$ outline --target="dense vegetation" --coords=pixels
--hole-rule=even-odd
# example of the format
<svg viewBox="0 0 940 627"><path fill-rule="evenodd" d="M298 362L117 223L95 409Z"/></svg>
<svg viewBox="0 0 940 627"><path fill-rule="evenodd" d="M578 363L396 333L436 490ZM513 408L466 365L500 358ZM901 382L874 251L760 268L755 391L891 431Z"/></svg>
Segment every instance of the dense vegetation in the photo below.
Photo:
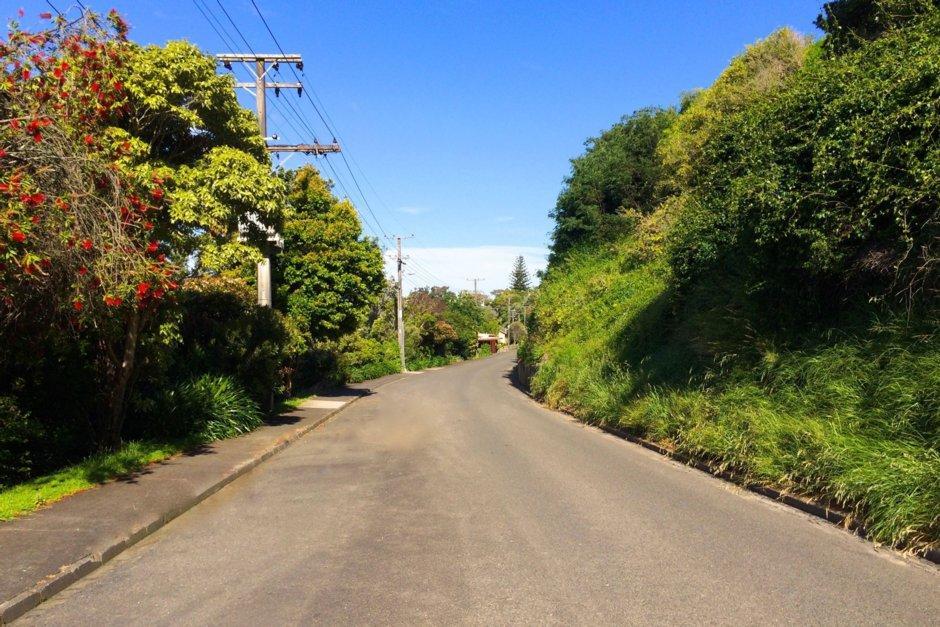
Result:
<svg viewBox="0 0 940 627"><path fill-rule="evenodd" d="M364 236L354 206L335 197L314 167L273 172L254 115L237 104L232 76L218 73L215 59L185 41L142 47L129 41L123 19L113 11L105 18L87 12L72 23L45 13L46 28L30 33L13 21L8 39L0 44L4 80L0 85L0 497L0 518L195 444L242 434L258 426L277 398L313 385L363 379L399 371L393 307L377 242ZM494 324L492 313L444 290L409 297L408 357L413 368L476 354L476 332ZM255 267L272 229L283 235L284 247L274 260L275 307L256 305Z"/></svg>
<svg viewBox="0 0 940 627"><path fill-rule="evenodd" d="M531 387L545 401L586 421L616 424L755 481L834 502L853 510L873 538L890 544L922 547L940 544L940 355L937 246L940 241L940 10L933 0L841 0L827 4L817 22L826 35L815 43L784 28L744 50L709 88L684 96L677 110L648 109L624 118L576 159L554 212L557 222L551 263L538 293L523 357L539 365Z"/></svg>

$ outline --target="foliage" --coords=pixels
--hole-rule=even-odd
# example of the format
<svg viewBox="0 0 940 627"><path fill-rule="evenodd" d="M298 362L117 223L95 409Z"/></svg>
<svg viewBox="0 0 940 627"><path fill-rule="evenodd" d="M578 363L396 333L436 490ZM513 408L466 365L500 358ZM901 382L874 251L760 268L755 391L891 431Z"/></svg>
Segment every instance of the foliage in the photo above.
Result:
<svg viewBox="0 0 940 627"><path fill-rule="evenodd" d="M829 303L838 298L902 297L910 303L936 296L938 234L940 230L940 153L937 149L936 130L940 124L940 82L940 15L939 11L929 19L823 63L810 64L785 87L726 120L707 147L699 164L694 197L680 216L672 237L671 262L680 285L700 281L740 284L740 291L776 302L798 299Z"/></svg>
<svg viewBox="0 0 940 627"><path fill-rule="evenodd" d="M552 258L557 259L582 240L608 238L631 226L633 215L647 213L653 210L661 201L658 184L662 176L662 162L656 148L664 132L672 123L676 115L675 110L650 108L638 111L624 118L600 136L587 140L585 154L571 161L571 173L565 180L565 185L551 214L556 223L552 238Z"/></svg>
<svg viewBox="0 0 940 627"><path fill-rule="evenodd" d="M814 22L826 35L823 43L830 52L839 53L860 47L867 41L874 40L887 32L907 25L912 21L937 9L940 5L939 0L833 0L824 4L821 13Z"/></svg>
<svg viewBox="0 0 940 627"><path fill-rule="evenodd" d="M381 252L375 242L362 236L361 224L354 208L348 200L340 201L333 196L329 186L311 165L283 174L290 181L288 198L293 212L284 230L285 252L278 260L276 271L278 301L297 326L314 341L335 340L355 330L365 319L384 287L384 279Z"/></svg>
<svg viewBox="0 0 940 627"><path fill-rule="evenodd" d="M871 3L843 1L825 7L844 24L850 8L869 8L851 17L858 29L849 45L835 41L846 33L829 32L824 52L785 29L745 50L710 88L688 98L657 148L664 165L649 212L633 216L618 238L588 233L575 238L563 257L555 255L540 286L521 357L538 366L531 389L549 404L590 422L613 423L754 482L835 502L850 510L876 541L922 548L940 545L940 396L940 320L937 316L938 167L936 140L940 97L940 12L916 1ZM885 24L880 13L890 5L925 8ZM885 28L865 30L879 21Z"/></svg>
<svg viewBox="0 0 940 627"><path fill-rule="evenodd" d="M496 320L491 310L480 306L473 294L455 294L445 287L417 288L407 298L405 304L407 356L409 360L421 357L429 358L433 356L444 358L452 356L464 359L475 356L477 345L477 333L495 331Z"/></svg>
<svg viewBox="0 0 940 627"><path fill-rule="evenodd" d="M0 486L10 485L31 475L36 465L35 456L39 448L38 442L43 436L43 426L35 422L30 415L19 408L13 398L0 396Z"/></svg>
<svg viewBox="0 0 940 627"><path fill-rule="evenodd" d="M400 372L399 354L397 342L394 338L381 339L372 337L366 337L358 333L347 336L340 342L339 358L340 366L347 382L358 382L377 378L395 373Z"/></svg>
<svg viewBox="0 0 940 627"><path fill-rule="evenodd" d="M40 347L32 359L4 351L3 371L34 373L36 385L59 378L67 368L50 356L66 357L80 379L92 382L77 398L58 397L62 406L83 408L78 420L91 423L98 446L117 448L122 436L126 404L140 375L135 368L140 346L155 346L154 326L166 316L168 298L192 259L195 273L243 264L257 256L257 249L283 218L284 185L268 171L268 160L250 114L239 107L229 78L215 75L215 61L186 42L142 49L126 40L127 24L113 11L106 27L98 15L87 13L71 24L60 16L46 30L28 34L13 23L8 41L0 47L4 68L0 114L5 123L0 129L0 197L6 209L0 214L0 311L3 345L28 336ZM3 382L0 391L43 406L46 400L25 376ZM51 390L74 393L75 385Z"/></svg>
<svg viewBox="0 0 940 627"><path fill-rule="evenodd" d="M703 316L693 317L694 304L674 314L669 293L669 269L662 259L638 262L635 238L570 253L564 264L554 267L540 288L533 334L520 353L539 366L531 385L534 393L551 405L588 422L611 423L737 473L745 481L760 483L815 497L831 498L853 510L875 539L888 543L935 544L940 536L936 512L940 510L940 420L940 345L937 319L911 320L894 315L832 330L802 331L785 338L753 338L737 345L740 354L707 359L698 343L726 326L721 312L710 310Z"/></svg>
<svg viewBox="0 0 940 627"><path fill-rule="evenodd" d="M200 277L187 280L180 295L180 317L178 323L179 342L173 354L173 370L179 380L197 378L202 374L225 375L233 377L250 395L255 401L266 406L273 392L285 391L288 384L283 378L288 374L283 369L291 354L295 340L284 316L279 311L256 304L252 290L237 279L222 277Z"/></svg>
<svg viewBox="0 0 940 627"><path fill-rule="evenodd" d="M175 423L183 427L177 435L186 436L196 441L207 442L234 437L250 432L262 424L261 412L257 404L248 395L231 377L208 375L201 375L184 383L171 392L169 400L171 416Z"/></svg>
<svg viewBox="0 0 940 627"><path fill-rule="evenodd" d="M530 287L530 279L523 256L519 255L515 260L510 279L510 289L516 291L522 292L527 291Z"/></svg>
<svg viewBox="0 0 940 627"><path fill-rule="evenodd" d="M704 147L725 119L741 110L756 98L777 89L804 64L810 40L787 28L781 28L768 37L749 46L731 62L710 87L687 95L680 114L665 131L657 150L663 162L663 180L658 183L662 190L677 193L687 189L692 181L694 171L699 165Z"/></svg>

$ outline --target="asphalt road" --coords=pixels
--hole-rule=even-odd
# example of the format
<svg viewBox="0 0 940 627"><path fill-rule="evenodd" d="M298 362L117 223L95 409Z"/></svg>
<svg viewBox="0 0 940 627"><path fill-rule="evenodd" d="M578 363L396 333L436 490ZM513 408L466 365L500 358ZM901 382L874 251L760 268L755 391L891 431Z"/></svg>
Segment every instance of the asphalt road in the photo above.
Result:
<svg viewBox="0 0 940 627"><path fill-rule="evenodd" d="M937 624L940 620L940 569L877 549L843 531L537 406L507 382L512 355L501 356L416 375L386 386L341 412L337 417L21 619L23 624L142 624L457 623L832 624Z"/></svg>

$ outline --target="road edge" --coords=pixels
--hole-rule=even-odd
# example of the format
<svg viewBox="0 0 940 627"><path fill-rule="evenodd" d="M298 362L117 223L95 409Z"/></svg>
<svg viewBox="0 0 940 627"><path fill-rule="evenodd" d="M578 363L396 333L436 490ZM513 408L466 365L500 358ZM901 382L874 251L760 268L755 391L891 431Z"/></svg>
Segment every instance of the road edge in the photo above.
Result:
<svg viewBox="0 0 940 627"><path fill-rule="evenodd" d="M100 552L82 557L77 561L61 567L59 571L11 598L0 602L0 625L7 625L97 569L140 541L158 530L177 517L193 508L226 486L255 468L312 431L323 425L347 408L368 395L354 397L342 406L332 410L276 440L257 455L240 464L214 483L182 504L162 513L147 523L114 540ZM371 389L376 390L407 378L407 373L403 377L395 378Z"/></svg>
<svg viewBox="0 0 940 627"><path fill-rule="evenodd" d="M851 514L825 503L804 497L791 494L775 488L745 481L741 477L700 460L691 457L635 435L626 430L610 425L588 423L578 420L569 414L547 407L531 394L528 384L532 366L517 359L512 369L511 379L514 386L539 406L561 414L587 427L593 427L612 435L638 445L660 455L696 469L724 481L781 504L821 519L861 538L875 546L890 550L904 557L927 562L931 566L940 565L940 549L918 550L903 552L903 547L897 548L875 542L868 537L864 526L857 522Z"/></svg>

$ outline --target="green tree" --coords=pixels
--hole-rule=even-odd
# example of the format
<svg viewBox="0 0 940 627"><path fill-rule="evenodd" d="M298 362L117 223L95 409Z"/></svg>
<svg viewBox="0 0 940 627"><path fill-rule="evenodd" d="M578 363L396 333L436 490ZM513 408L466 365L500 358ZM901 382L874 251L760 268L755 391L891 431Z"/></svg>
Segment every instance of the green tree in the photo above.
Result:
<svg viewBox="0 0 940 627"><path fill-rule="evenodd" d="M149 341L166 292L175 288L182 273L216 272L259 258L257 246L282 220L284 185L273 175L252 115L237 105L232 77L216 75L215 60L184 41L143 48L126 40L127 25L112 11L107 32L99 16L87 15L73 24L60 19L40 34L15 33L16 45L3 47L10 68L16 60L23 89L10 80L1 105L5 117L24 120L20 135L29 134L33 155L15 154L4 162L4 186L31 184L29 198L38 214L28 234L19 225L8 233L17 245L59 242L59 253L46 246L42 256L15 267L43 269L27 282L19 282L18 304L33 303L29 315L14 315L1 331L11 337L28 335L48 353L57 347L67 354L74 379L86 379L77 372L87 368L92 390L79 403L61 399L57 405L80 408L84 422L91 414L100 446L115 447L119 444L128 399L137 378L138 349L143 342L159 350L158 343ZM17 373L16 381L38 381L65 360L38 359L26 369L21 358L3 357L3 367ZM42 156L38 150L58 152L59 157Z"/></svg>
<svg viewBox="0 0 940 627"><path fill-rule="evenodd" d="M516 259L511 274L510 289L519 292L526 292L530 287L530 279L523 256L519 255Z"/></svg>
<svg viewBox="0 0 940 627"><path fill-rule="evenodd" d="M657 148L664 169L660 192L677 193L687 190L692 183L695 169L700 162L704 147L725 120L740 111L756 98L780 88L804 63L811 40L786 27L749 46L729 64L710 87L684 95L680 114L672 125L664 131L661 141Z"/></svg>
<svg viewBox="0 0 940 627"><path fill-rule="evenodd" d="M822 12L815 21L815 25L827 34L823 44L830 52L839 53L854 49L892 30L902 27L926 14L936 10L940 5L940 0L834 0L823 5Z"/></svg>
<svg viewBox="0 0 940 627"><path fill-rule="evenodd" d="M385 286L381 252L374 240L363 237L361 224L355 209L348 200L339 201L314 167L308 165L283 175L289 182L288 202L292 212L284 227L284 253L276 260L277 303L312 341L335 340L353 331L364 322Z"/></svg>
<svg viewBox="0 0 940 627"><path fill-rule="evenodd" d="M676 113L673 109L642 109L624 118L600 136L587 141L585 154L571 161L571 172L551 214L556 223L552 238L552 256L558 258L581 241L602 240L613 236L632 225L634 213L646 214L653 210L660 202L659 184L662 174L661 158L656 149L662 135L674 120Z"/></svg>

